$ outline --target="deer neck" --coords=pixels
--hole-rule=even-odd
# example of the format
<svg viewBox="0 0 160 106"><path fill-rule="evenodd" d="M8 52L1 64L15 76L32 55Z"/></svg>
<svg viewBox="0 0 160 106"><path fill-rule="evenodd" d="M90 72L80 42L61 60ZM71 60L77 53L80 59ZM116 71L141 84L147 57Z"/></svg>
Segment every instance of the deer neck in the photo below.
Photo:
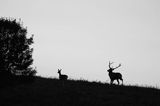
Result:
<svg viewBox="0 0 160 106"><path fill-rule="evenodd" d="M109 73L109 76L112 76L113 72L111 70Z"/></svg>
<svg viewBox="0 0 160 106"><path fill-rule="evenodd" d="M59 76L61 76L61 73L59 73Z"/></svg>

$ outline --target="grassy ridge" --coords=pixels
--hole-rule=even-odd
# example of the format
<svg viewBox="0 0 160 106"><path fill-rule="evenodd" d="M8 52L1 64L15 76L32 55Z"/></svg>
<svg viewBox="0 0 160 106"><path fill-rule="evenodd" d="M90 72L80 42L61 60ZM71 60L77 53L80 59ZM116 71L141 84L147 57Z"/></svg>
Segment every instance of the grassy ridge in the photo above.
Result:
<svg viewBox="0 0 160 106"><path fill-rule="evenodd" d="M153 106L160 105L160 100L159 102L160 94L160 90L152 88L139 87L133 86L118 86L114 85L104 84L93 82L81 81L71 80L64 82L60 81L56 79L49 79L37 77L35 81L35 82L27 84L22 84L14 86L9 87L1 88L0 93L0 101L1 99L0 106L6 105L9 106L17 105L16 106L47 106L87 106L95 105L100 106L106 105L105 106L109 105L109 106L113 105L117 106L126 105L126 106L133 105L140 105L138 106L147 105L151 105Z"/></svg>

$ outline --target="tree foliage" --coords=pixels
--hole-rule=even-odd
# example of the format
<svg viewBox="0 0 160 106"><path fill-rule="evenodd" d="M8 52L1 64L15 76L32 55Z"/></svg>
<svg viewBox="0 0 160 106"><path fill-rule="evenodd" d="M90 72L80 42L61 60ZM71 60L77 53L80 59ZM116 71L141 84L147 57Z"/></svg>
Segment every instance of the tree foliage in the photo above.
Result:
<svg viewBox="0 0 160 106"><path fill-rule="evenodd" d="M0 72L3 73L18 75L34 75L36 72L31 65L33 64L33 60L32 56L33 48L29 47L33 44L33 34L31 37L27 37L27 28L24 28L20 21L18 21L15 19L0 18Z"/></svg>

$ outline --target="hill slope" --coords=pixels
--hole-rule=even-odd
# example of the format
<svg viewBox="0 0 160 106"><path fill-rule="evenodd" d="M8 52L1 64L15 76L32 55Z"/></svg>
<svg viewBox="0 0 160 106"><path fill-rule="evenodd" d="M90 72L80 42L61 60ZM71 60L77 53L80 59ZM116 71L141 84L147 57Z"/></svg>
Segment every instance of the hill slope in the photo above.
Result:
<svg viewBox="0 0 160 106"><path fill-rule="evenodd" d="M138 87L128 86L120 86L104 84L92 82L82 81L75 81L71 80L64 82L60 81L56 79L49 79L37 77L35 81L35 82L28 84L23 84L10 87L1 88L0 93L0 106L6 105L9 106L17 105L24 106L58 106L82 106L86 105L88 106L95 105L99 106L116 105L114 106L121 105L127 105L125 106L134 105L140 105L138 106L147 105L160 105L160 100L159 102L160 94L160 90L151 88Z"/></svg>

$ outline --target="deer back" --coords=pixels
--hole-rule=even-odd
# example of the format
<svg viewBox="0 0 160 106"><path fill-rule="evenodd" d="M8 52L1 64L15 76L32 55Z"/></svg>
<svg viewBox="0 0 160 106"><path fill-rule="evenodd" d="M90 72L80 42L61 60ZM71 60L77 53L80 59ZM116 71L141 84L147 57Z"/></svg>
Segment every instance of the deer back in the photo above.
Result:
<svg viewBox="0 0 160 106"><path fill-rule="evenodd" d="M67 80L68 78L68 76L66 75L60 75L59 78L61 80Z"/></svg>
<svg viewBox="0 0 160 106"><path fill-rule="evenodd" d="M122 77L121 73L109 72L109 76L111 80L120 79L122 79Z"/></svg>

